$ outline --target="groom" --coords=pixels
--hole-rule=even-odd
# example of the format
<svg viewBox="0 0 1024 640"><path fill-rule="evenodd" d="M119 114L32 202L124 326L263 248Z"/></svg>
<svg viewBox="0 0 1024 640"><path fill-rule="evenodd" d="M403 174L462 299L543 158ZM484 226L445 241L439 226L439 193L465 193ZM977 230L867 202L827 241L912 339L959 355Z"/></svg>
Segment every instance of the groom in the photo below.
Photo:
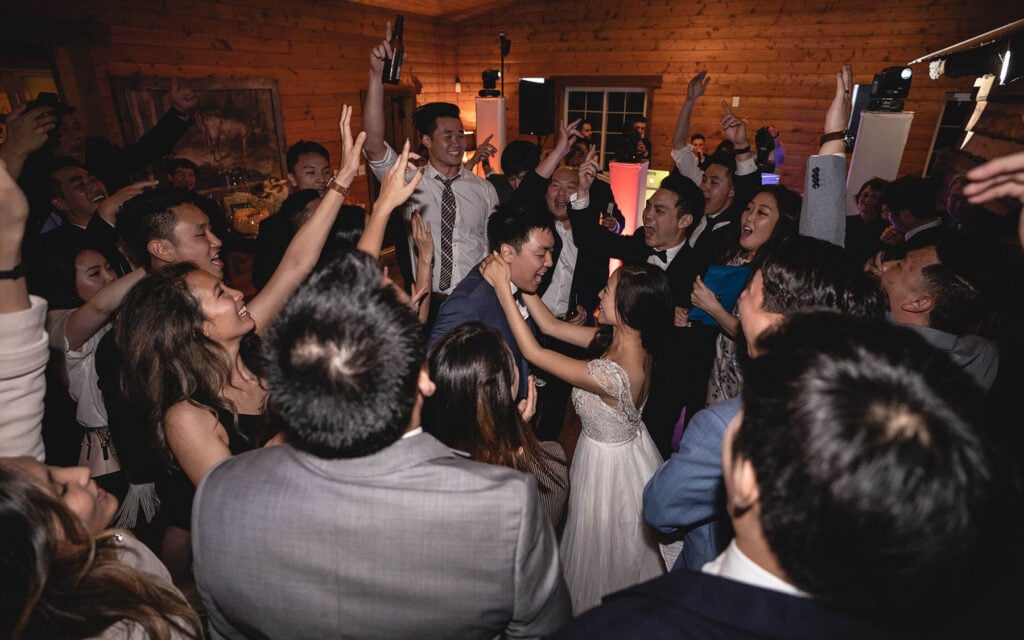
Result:
<svg viewBox="0 0 1024 640"><path fill-rule="evenodd" d="M512 293L518 297L523 293L535 293L545 274L553 266L552 255L555 245L551 214L534 204L511 203L497 209L488 219L487 230L489 249L510 266ZM502 308L493 288L476 267L465 277L441 306L428 342L428 348L454 327L470 321L478 321L499 331L511 350L519 370L519 399L527 397L527 380L530 370L515 340ZM519 302L520 311L529 321L527 309Z"/></svg>

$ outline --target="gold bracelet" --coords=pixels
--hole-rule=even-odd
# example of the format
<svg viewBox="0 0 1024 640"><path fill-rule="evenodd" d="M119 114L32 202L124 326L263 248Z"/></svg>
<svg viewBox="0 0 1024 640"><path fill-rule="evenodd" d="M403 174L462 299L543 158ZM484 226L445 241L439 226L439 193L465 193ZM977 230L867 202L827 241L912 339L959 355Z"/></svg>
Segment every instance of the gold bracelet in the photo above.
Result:
<svg viewBox="0 0 1024 640"><path fill-rule="evenodd" d="M342 195L342 197L348 197L351 188L340 185L336 180L336 176L332 176L328 182L327 187L333 190Z"/></svg>

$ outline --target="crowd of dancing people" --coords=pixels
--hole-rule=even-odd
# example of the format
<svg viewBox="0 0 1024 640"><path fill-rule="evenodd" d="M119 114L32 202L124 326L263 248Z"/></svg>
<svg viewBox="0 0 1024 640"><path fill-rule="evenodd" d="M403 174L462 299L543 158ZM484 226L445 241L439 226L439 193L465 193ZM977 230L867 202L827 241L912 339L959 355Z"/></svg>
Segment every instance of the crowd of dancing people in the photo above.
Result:
<svg viewBox="0 0 1024 640"><path fill-rule="evenodd" d="M703 70L687 84L669 154L674 164L627 233L603 171L592 123L563 120L548 150L516 140L501 155L486 141L469 161L459 109L448 103L425 103L413 114L418 139L395 148L385 138L383 67L393 53L389 35L371 50L360 133L352 131L353 107L342 107L338 168L324 145L303 140L285 158L292 193L260 229L250 295L235 287L230 254L241 250L217 203L195 191L198 167L186 158L166 162L201 97L175 82L168 114L138 143L126 149L83 134L74 109L63 103L31 103L12 112L0 154L0 407L0 636L15 638L951 637L1003 629L1021 592L1019 437L1009 416L1019 362L1019 311L1010 299L1022 258L1014 214L994 215L986 203L1024 204L1024 152L991 160L953 182L944 212L933 180L914 176L870 180L854 192L859 216L846 216L847 147L839 135L850 119L852 71L843 65L824 119L819 151L808 158L804 192L763 182L744 118L722 103L719 150L707 153L689 118L713 79ZM345 203L363 162L380 184L370 211ZM400 275L382 267L382 247L394 242ZM165 180L135 180L151 165L166 167ZM636 150L653 155L643 119Z"/></svg>

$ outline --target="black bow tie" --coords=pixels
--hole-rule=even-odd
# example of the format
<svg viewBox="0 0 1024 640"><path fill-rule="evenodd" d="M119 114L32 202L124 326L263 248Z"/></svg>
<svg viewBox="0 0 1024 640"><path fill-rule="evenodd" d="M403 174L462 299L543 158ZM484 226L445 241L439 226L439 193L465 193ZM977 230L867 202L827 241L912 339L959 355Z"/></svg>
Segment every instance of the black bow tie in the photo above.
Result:
<svg viewBox="0 0 1024 640"><path fill-rule="evenodd" d="M667 250L652 250L651 255L661 260L662 262L667 264L668 260L667 259Z"/></svg>
<svg viewBox="0 0 1024 640"><path fill-rule="evenodd" d="M518 289L512 293L514 299L519 305L523 305L523 291L520 289Z"/></svg>

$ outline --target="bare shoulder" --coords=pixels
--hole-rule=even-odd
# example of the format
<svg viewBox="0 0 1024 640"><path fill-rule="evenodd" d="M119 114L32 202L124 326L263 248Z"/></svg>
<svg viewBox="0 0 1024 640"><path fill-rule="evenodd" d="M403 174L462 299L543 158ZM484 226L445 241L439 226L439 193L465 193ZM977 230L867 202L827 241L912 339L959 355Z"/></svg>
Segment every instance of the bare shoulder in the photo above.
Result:
<svg viewBox="0 0 1024 640"><path fill-rule="evenodd" d="M165 414L165 431L169 439L180 437L200 437L204 435L212 435L223 430L216 415L208 409L191 403L187 401L180 401L169 408Z"/></svg>

